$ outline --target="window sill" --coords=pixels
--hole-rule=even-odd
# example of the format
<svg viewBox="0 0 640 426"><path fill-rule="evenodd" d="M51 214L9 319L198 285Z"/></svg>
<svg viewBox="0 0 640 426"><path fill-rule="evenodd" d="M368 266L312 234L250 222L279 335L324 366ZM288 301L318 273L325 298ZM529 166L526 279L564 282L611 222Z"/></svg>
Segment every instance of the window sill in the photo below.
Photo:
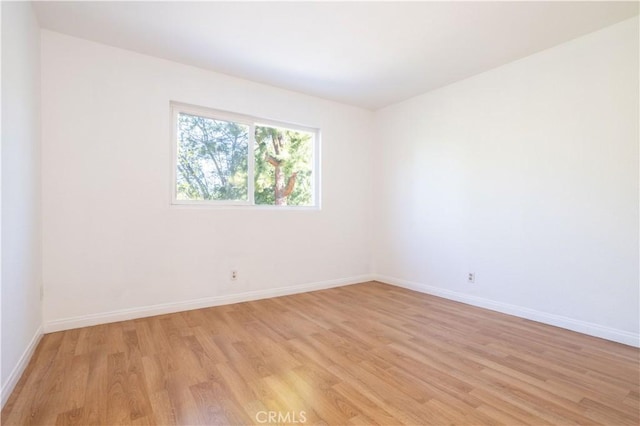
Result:
<svg viewBox="0 0 640 426"><path fill-rule="evenodd" d="M175 202L170 204L170 208L175 209L187 209L232 210L251 210L274 211L321 211L321 206L287 206L265 205L235 204L202 203L185 203Z"/></svg>

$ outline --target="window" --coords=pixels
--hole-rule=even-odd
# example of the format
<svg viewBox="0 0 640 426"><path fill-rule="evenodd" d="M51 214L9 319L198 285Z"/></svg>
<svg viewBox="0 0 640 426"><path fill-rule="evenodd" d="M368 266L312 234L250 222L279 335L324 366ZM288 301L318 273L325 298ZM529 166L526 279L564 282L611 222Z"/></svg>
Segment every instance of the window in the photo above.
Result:
<svg viewBox="0 0 640 426"><path fill-rule="evenodd" d="M172 191L174 204L271 206L314 207L318 205L318 168L319 131L315 129L263 120L237 114L172 103L173 127L173 168Z"/></svg>

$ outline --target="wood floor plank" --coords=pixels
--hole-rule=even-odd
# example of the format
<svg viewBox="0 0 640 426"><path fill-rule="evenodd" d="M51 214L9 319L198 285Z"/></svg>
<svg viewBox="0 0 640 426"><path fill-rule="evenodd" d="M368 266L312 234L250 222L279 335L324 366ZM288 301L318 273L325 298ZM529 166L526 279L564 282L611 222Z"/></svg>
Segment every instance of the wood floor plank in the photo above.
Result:
<svg viewBox="0 0 640 426"><path fill-rule="evenodd" d="M48 334L42 338L28 366L1 413L2 425L183 425L294 424L343 425L390 425L407 424L540 425L571 424L636 425L640 423L640 354L639 349L380 283L371 282L320 291L151 317Z"/></svg>

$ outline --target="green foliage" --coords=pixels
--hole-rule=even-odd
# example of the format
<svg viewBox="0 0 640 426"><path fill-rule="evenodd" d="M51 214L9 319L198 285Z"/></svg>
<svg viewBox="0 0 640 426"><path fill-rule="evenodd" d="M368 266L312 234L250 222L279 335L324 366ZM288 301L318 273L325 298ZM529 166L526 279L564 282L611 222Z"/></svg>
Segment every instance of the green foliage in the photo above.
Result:
<svg viewBox="0 0 640 426"><path fill-rule="evenodd" d="M178 117L177 188L177 196L179 200L248 200L248 150L249 126L182 113ZM311 205L312 197L313 139L310 133L266 126L255 126L254 175L255 190L254 195L256 204L267 205L277 204L278 193L282 204L297 206ZM291 181L292 185L291 192L284 197L285 187Z"/></svg>
<svg viewBox="0 0 640 426"><path fill-rule="evenodd" d="M178 117L177 190L178 199L191 200L244 200L248 199L247 172L247 161L249 126L181 113Z"/></svg>
<svg viewBox="0 0 640 426"><path fill-rule="evenodd" d="M256 142L255 151L255 204L275 205L276 168L266 160L269 155L274 159L281 162L281 168L286 182L292 174L296 173L295 185L293 190L287 198L287 204L297 206L312 205L312 135L308 133L286 129L263 126L256 126L255 133ZM276 149L277 143L281 144L280 149Z"/></svg>

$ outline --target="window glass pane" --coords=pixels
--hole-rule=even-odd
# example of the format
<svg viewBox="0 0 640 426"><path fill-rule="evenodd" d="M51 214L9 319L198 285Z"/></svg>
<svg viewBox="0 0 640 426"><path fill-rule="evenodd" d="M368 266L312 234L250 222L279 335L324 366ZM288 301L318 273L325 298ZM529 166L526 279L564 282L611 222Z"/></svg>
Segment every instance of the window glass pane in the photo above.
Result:
<svg viewBox="0 0 640 426"><path fill-rule="evenodd" d="M176 177L177 200L225 200L248 201L248 152L249 126L232 122L212 119L183 113L178 113Z"/></svg>
<svg viewBox="0 0 640 426"><path fill-rule="evenodd" d="M256 125L255 130L255 203L265 205L276 205L309 206L313 205L313 155L314 133L262 125Z"/></svg>

